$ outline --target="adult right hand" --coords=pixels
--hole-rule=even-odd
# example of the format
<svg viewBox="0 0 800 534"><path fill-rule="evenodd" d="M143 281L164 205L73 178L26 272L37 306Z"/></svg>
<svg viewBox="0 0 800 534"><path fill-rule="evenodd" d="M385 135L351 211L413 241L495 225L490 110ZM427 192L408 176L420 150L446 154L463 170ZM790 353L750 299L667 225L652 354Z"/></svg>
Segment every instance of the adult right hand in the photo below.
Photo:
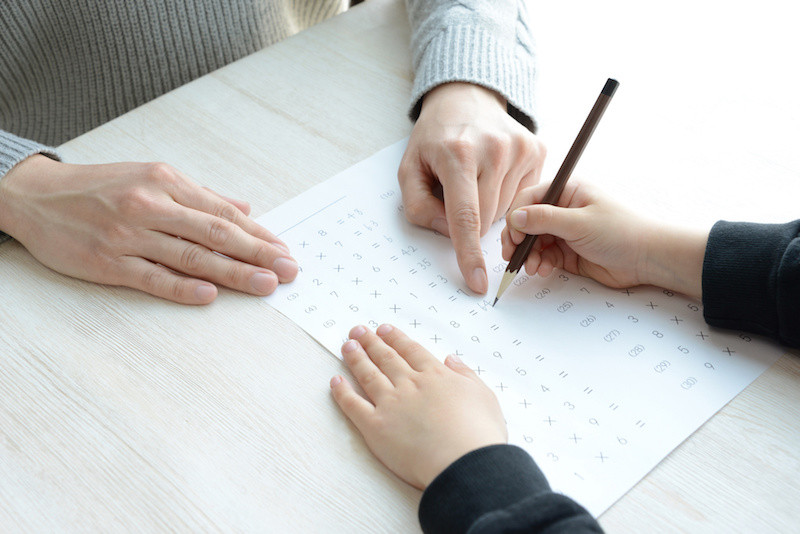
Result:
<svg viewBox="0 0 800 534"><path fill-rule="evenodd" d="M122 163L95 165L77 165L61 163L41 155L35 155L19 163L0 182L0 229L14 237L45 265L63 274L99 283L132 287L163 298L186 304L207 304L217 297L217 284L255 295L269 295L279 283L293 281L299 269L284 243L268 231L248 218L249 204L226 198L195 183L181 172L163 163Z"/></svg>

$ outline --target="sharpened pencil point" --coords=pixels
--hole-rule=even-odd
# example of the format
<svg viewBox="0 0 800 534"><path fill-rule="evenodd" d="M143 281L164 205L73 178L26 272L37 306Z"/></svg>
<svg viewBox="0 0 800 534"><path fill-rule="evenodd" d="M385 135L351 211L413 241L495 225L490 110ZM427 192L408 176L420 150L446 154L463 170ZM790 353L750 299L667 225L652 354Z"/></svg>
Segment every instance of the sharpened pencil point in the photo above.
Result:
<svg viewBox="0 0 800 534"><path fill-rule="evenodd" d="M494 303L493 301L492 307L494 307L498 300L498 298L495 298Z"/></svg>

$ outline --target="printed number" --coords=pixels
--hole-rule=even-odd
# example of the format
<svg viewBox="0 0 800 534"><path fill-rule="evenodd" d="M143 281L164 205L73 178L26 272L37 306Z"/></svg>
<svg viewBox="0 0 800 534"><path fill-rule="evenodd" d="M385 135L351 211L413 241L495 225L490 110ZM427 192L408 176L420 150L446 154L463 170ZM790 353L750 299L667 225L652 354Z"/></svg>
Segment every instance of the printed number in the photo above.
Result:
<svg viewBox="0 0 800 534"><path fill-rule="evenodd" d="M574 410L575 409L575 405L572 403L565 401L563 404L563 406L570 410Z"/></svg>
<svg viewBox="0 0 800 534"><path fill-rule="evenodd" d="M638 323L638 321L639 321L637 317L633 315L629 315L628 314L627 319L633 322L634 323Z"/></svg>
<svg viewBox="0 0 800 534"><path fill-rule="evenodd" d="M645 351L645 347L640 344L638 344L628 351L628 355L631 357L636 357Z"/></svg>
<svg viewBox="0 0 800 534"><path fill-rule="evenodd" d="M611 342L615 339L621 335L621 332L615 329L614 329L604 336L604 340L607 342Z"/></svg>
<svg viewBox="0 0 800 534"><path fill-rule="evenodd" d="M494 357L500 359L502 359L502 354L498 351L494 351L493 354Z"/></svg>
<svg viewBox="0 0 800 534"><path fill-rule="evenodd" d="M287 300L291 301L296 299L300 296L299 295L298 293L292 293L287 296Z"/></svg>
<svg viewBox="0 0 800 534"><path fill-rule="evenodd" d="M312 283L316 286L321 286L322 284L322 283L318 278L317 280L316 278L312 280Z"/></svg>
<svg viewBox="0 0 800 534"><path fill-rule="evenodd" d="M323 323L323 325L324 327L329 328L335 325L336 324L334 320L328 320Z"/></svg>
<svg viewBox="0 0 800 534"><path fill-rule="evenodd" d="M739 335L740 339L744 340L746 342L750 343L752 340L752 338L748 335L743 333Z"/></svg>
<svg viewBox="0 0 800 534"><path fill-rule="evenodd" d="M356 305L352 304L350 306L349 304L349 309L354 312L358 312L359 310L359 309Z"/></svg>
<svg viewBox="0 0 800 534"><path fill-rule="evenodd" d="M450 321L450 325L455 328L459 328L461 324L455 321Z"/></svg>
<svg viewBox="0 0 800 534"><path fill-rule="evenodd" d="M550 292L549 288L544 288L536 293L535 294L535 298L538 299L542 299L546 297Z"/></svg>
<svg viewBox="0 0 800 534"><path fill-rule="evenodd" d="M651 334L658 338L663 338L663 333L659 332L661 331L653 330Z"/></svg>
<svg viewBox="0 0 800 534"><path fill-rule="evenodd" d="M557 311L561 313L564 313L570 309L573 305L573 303L569 301L567 301L557 307Z"/></svg>
<svg viewBox="0 0 800 534"><path fill-rule="evenodd" d="M304 311L309 314L317 310L317 307L314 305L307 307Z"/></svg>
<svg viewBox="0 0 800 534"><path fill-rule="evenodd" d="M690 310L695 312L699 311L699 306L695 305L697 304L690 303L686 305Z"/></svg>
<svg viewBox="0 0 800 534"><path fill-rule="evenodd" d="M526 370L519 367L518 366L515 370L516 372L522 376L524 376L528 373L527 372Z"/></svg>
<svg viewBox="0 0 800 534"><path fill-rule="evenodd" d="M505 269L505 265L504 263L500 263L493 268L493 272L497 273L501 272Z"/></svg>
<svg viewBox="0 0 800 534"><path fill-rule="evenodd" d="M559 274L559 279L561 279L563 281L568 281L569 279L569 277L562 273L563 274Z"/></svg>
<svg viewBox="0 0 800 534"><path fill-rule="evenodd" d="M662 373L666 371L671 365L670 361L664 360L654 366L654 370L658 373Z"/></svg>
<svg viewBox="0 0 800 534"><path fill-rule="evenodd" d="M663 289L663 294L669 297L672 297L676 294L672 291L667 289Z"/></svg>
<svg viewBox="0 0 800 534"><path fill-rule="evenodd" d="M559 460L559 457L553 453L552 452L548 452L547 455L551 460L555 462Z"/></svg>
<svg viewBox="0 0 800 534"><path fill-rule="evenodd" d="M688 377L681 385L682 388L687 390L692 388L693 386L697 384L697 379L693 377Z"/></svg>
<svg viewBox="0 0 800 534"><path fill-rule="evenodd" d="M527 275L523 275L523 276L516 277L513 283L517 286L521 286L523 284L528 281L529 277Z"/></svg>
<svg viewBox="0 0 800 534"><path fill-rule="evenodd" d="M583 291L588 294L591 292L585 287L582 287L581 286L580 291Z"/></svg>
<svg viewBox="0 0 800 534"><path fill-rule="evenodd" d="M360 260L364 258L359 254L357 253L354 253L353 256L356 260Z"/></svg>
<svg viewBox="0 0 800 534"><path fill-rule="evenodd" d="M690 352L688 348L682 346L678 346L677 349L684 354L689 354L689 352Z"/></svg>
<svg viewBox="0 0 800 534"><path fill-rule="evenodd" d="M319 235L324 237L325 235L326 237L327 233L325 230L319 230L318 233Z"/></svg>
<svg viewBox="0 0 800 534"><path fill-rule="evenodd" d="M579 324L583 327L587 327L594 323L596 321L596 317L592 315L588 315L587 317L581 320Z"/></svg>

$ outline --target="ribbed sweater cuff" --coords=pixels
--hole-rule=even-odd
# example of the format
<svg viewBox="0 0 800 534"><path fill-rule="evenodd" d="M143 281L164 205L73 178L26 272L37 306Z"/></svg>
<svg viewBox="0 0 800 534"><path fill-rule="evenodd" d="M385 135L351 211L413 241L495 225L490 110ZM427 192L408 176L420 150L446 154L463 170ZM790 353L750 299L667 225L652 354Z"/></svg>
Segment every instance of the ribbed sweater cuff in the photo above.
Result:
<svg viewBox="0 0 800 534"><path fill-rule="evenodd" d="M39 143L34 141L22 138L8 132L0 130L0 179L6 175L15 165L30 156L39 153L43 154L53 159L60 161L60 157L54 148Z"/></svg>
<svg viewBox="0 0 800 534"><path fill-rule="evenodd" d="M521 448L511 445L493 445L470 452L454 462L433 481L424 492L419 507L419 519L423 532L429 533L448 532L464 532L479 518L487 513L510 506L526 497L550 491L549 484L529 454Z"/></svg>
<svg viewBox="0 0 800 534"><path fill-rule="evenodd" d="M412 91L410 118L415 121L419 115L424 95L438 85L456 81L473 83L496 91L508 101L513 116L535 131L533 93L535 68L532 56L519 56L514 48L500 41L489 31L483 28L461 25L444 28L429 42L419 60ZM520 112L528 119L529 125L518 117L515 111Z"/></svg>
<svg viewBox="0 0 800 534"><path fill-rule="evenodd" d="M791 302L790 295L781 295L781 289L797 287L797 282L780 278L797 270L781 268L787 262L797 261L786 247L797 233L798 222L780 225L720 221L711 228L703 266L702 287L705 320L712 326L744 330L777 338L797 336L785 330L782 337L779 310L785 310L788 316L792 308L800 315L800 303Z"/></svg>

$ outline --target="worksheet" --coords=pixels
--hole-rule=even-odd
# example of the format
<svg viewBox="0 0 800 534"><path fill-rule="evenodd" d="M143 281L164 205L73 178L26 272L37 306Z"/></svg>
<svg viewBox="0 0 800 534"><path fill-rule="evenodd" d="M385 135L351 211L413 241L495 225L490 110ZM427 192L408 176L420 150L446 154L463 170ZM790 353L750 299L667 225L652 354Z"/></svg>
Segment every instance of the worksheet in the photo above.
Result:
<svg viewBox="0 0 800 534"><path fill-rule="evenodd" d="M571 496L597 517L628 491L678 445L781 356L781 347L745 333L710 328L703 320L701 303L660 288L611 289L585 278L557 270L548 278L519 274L494 308L492 304L506 265L501 256L500 233L505 222L497 222L481 242L490 280L487 296L474 295L463 282L449 238L406 222L396 172L407 142L402 140L257 219L287 243L302 269L294 283L282 285L266 301L294 321L337 357L351 327L361 323L375 330L381 323L393 323L441 358L454 353L473 368L498 396L508 424L510 441L530 452L556 491Z"/></svg>

